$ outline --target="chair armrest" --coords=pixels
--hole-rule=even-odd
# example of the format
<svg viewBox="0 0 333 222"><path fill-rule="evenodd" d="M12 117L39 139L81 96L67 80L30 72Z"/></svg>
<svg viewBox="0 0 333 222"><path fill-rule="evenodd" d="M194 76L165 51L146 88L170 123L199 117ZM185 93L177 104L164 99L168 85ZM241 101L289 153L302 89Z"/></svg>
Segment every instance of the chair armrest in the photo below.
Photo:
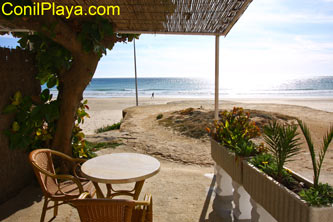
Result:
<svg viewBox="0 0 333 222"><path fill-rule="evenodd" d="M76 158L72 158L73 162L79 163L83 163L87 161L87 159Z"/></svg>
<svg viewBox="0 0 333 222"><path fill-rule="evenodd" d="M51 150L52 155L56 155L68 160L72 162L77 162L81 163L86 161L86 159L74 158L71 157L63 153L53 150Z"/></svg>
<svg viewBox="0 0 333 222"><path fill-rule="evenodd" d="M34 167L40 172L52 178L62 180L70 180L72 181L78 186L80 193L83 193L84 191L81 183L79 179L71 175L58 175L51 173L50 172L45 170L37 165L36 163L32 162L33 167ZM58 189L62 194L66 195L66 194L62 192L58 183Z"/></svg>
<svg viewBox="0 0 333 222"><path fill-rule="evenodd" d="M88 161L86 159L74 158L71 157L63 153L53 150L51 150L52 155L60 156L60 157L72 162L73 164L74 162L74 165L72 169L74 176L80 180L87 180L87 178L82 177L77 174L76 169L82 165L79 164L86 162L84 161Z"/></svg>
<svg viewBox="0 0 333 222"><path fill-rule="evenodd" d="M78 168L81 173L81 163L83 162L77 162L73 167L72 172L73 170L73 175L77 178L82 181L88 180L87 178L83 177L80 175L79 176L77 170Z"/></svg>
<svg viewBox="0 0 333 222"><path fill-rule="evenodd" d="M145 194L144 199L143 201L135 201L135 205L140 205L149 206L152 202L152 195L150 194Z"/></svg>
<svg viewBox="0 0 333 222"><path fill-rule="evenodd" d="M84 199L91 198L91 196L89 192L84 192L77 198L80 199Z"/></svg>
<svg viewBox="0 0 333 222"><path fill-rule="evenodd" d="M138 210L142 212L141 214L141 218L133 218L132 222L133 221L137 221L139 220L142 222L153 222L152 205L152 195L148 194L146 194L143 201L135 201L136 210Z"/></svg>

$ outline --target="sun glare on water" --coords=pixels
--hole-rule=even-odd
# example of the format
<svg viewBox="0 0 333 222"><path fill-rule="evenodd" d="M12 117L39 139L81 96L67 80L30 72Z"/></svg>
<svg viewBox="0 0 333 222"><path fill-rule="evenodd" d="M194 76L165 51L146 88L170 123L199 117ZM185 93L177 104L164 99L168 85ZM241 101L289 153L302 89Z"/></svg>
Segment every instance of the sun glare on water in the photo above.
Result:
<svg viewBox="0 0 333 222"><path fill-rule="evenodd" d="M289 82L292 78L293 77L288 77L281 75L224 75L226 76L221 75L220 78L220 88L230 90L234 92L242 92L260 90L274 90L279 89L282 84L285 83Z"/></svg>

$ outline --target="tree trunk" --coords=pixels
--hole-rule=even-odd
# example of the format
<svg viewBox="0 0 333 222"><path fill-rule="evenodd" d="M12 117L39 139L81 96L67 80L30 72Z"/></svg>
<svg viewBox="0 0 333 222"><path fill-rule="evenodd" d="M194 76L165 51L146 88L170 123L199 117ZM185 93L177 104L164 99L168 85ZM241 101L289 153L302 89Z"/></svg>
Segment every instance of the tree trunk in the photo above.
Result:
<svg viewBox="0 0 333 222"><path fill-rule="evenodd" d="M72 132L74 125L76 112L81 101L83 97L83 92L84 90L91 80L96 69L100 57L91 52L90 54L83 52L79 55L73 55L73 62L72 66L69 71L65 73L59 77L59 93L58 97L60 104L60 117L57 123L55 135L53 140L52 147L53 148L70 156L72 156L72 148L71 144L72 136Z"/></svg>

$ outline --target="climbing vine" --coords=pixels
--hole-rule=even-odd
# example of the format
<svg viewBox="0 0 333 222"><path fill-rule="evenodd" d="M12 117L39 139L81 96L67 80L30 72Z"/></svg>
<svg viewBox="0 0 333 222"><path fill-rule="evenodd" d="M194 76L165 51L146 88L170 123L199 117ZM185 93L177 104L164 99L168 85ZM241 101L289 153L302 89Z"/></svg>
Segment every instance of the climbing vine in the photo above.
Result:
<svg viewBox="0 0 333 222"><path fill-rule="evenodd" d="M48 35L38 32L32 33L14 33L13 35L20 38L19 43L21 48L31 51L35 56L35 61L37 70L36 77L40 82L43 89L39 98L34 98L27 96L22 96L21 92L16 92L12 99L12 103L5 107L2 113L11 114L15 114L15 118L11 128L5 131L10 143L10 148L27 148L31 150L42 147L50 147L54 138L58 120L60 116L60 109L61 97L53 98L52 91L57 90L61 90L61 76L71 68L74 59L71 52L61 45L52 40L49 34L54 37L53 29L58 24L50 24L46 31ZM112 25L109 21L101 17L92 17L88 19L73 25L73 30L77 32L77 39L81 44L83 50L88 53L93 53L101 57L107 52L107 49L112 49L116 42L127 42L139 37L138 35L114 34ZM94 155L86 146L85 136L80 126L89 115L85 110L90 108L87 105L87 99L79 104L75 117L75 121L72 133L72 152L73 156L90 158Z"/></svg>
<svg viewBox="0 0 333 222"><path fill-rule="evenodd" d="M9 138L10 143L9 144L10 148L27 148L31 150L38 147L48 147L54 131L55 127L54 125L57 118L59 117L58 104L57 100L51 101L52 95L49 94L49 90L45 90L40 94L40 98L38 98L38 104L29 96L22 96L21 92L16 92L12 99L12 103L6 107L3 111L4 114L13 113L15 114L15 119L13 123L11 128L6 130L5 133Z"/></svg>

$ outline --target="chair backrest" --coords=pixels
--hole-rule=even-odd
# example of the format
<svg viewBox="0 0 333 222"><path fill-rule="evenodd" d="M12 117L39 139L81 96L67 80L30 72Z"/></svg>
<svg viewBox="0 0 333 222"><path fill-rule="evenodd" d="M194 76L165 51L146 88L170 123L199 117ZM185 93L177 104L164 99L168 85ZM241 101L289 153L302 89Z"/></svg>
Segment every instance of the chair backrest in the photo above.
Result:
<svg viewBox="0 0 333 222"><path fill-rule="evenodd" d="M135 201L131 200L117 199L77 199L70 202L78 209L81 222L105 222L109 221L116 222L131 222L132 214L133 209L135 205Z"/></svg>
<svg viewBox="0 0 333 222"><path fill-rule="evenodd" d="M58 183L56 179L49 176L43 172L41 171L45 171L52 174L55 174L55 171L52 158L52 154L50 149L39 149L32 151L29 156L29 159L33 167L33 169L42 189L45 195L47 195L55 193L58 189Z"/></svg>

